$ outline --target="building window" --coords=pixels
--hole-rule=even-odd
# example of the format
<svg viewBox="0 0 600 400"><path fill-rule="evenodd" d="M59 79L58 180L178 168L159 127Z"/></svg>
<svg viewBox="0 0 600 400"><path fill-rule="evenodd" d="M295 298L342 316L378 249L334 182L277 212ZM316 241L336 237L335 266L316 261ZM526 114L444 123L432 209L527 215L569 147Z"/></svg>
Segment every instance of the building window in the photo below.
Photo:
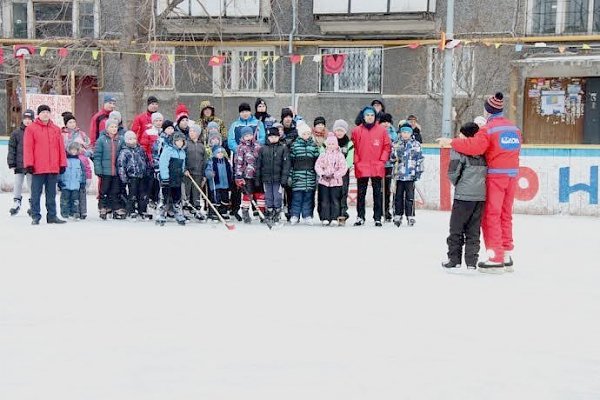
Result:
<svg viewBox="0 0 600 400"><path fill-rule="evenodd" d="M175 86L175 64L170 61L168 55L174 56L175 52L174 48L158 48L153 51L161 56L157 62L148 62L146 68L146 89L151 90L173 90Z"/></svg>
<svg viewBox="0 0 600 400"><path fill-rule="evenodd" d="M466 96L472 94L475 73L474 54L474 47L462 47L453 49L453 90L454 96ZM452 51L448 50L441 51L436 47L429 48L429 92L434 95L441 95L443 92L443 77L444 51Z"/></svg>
<svg viewBox="0 0 600 400"><path fill-rule="evenodd" d="M339 93L381 93L382 71L382 62L383 54L381 48L320 48L320 55L335 54L346 54L343 70L339 74L331 75L326 74L321 63L320 68L320 92Z"/></svg>
<svg viewBox="0 0 600 400"><path fill-rule="evenodd" d="M13 15L13 26L12 24L14 38L27 38L27 3L14 3L12 9Z"/></svg>
<svg viewBox="0 0 600 400"><path fill-rule="evenodd" d="M225 56L223 64L219 67L214 68L215 80L215 92L223 91L230 93L254 93L258 92L262 93L275 91L275 66L273 60L275 53L274 49L244 48L238 48L234 49L222 49L214 54Z"/></svg>
<svg viewBox="0 0 600 400"><path fill-rule="evenodd" d="M528 33L532 34L536 34L591 33L600 31L600 0L530 0L528 6L529 17L528 20Z"/></svg>
<svg viewBox="0 0 600 400"><path fill-rule="evenodd" d="M94 3L79 3L79 37L86 38L94 38Z"/></svg>
<svg viewBox="0 0 600 400"><path fill-rule="evenodd" d="M183 17L209 17L213 16L232 17L258 17L261 13L261 0L204 0L201 2L197 0L184 0L167 15L172 18ZM168 0L158 0L156 9L157 15L165 11L172 1Z"/></svg>
<svg viewBox="0 0 600 400"><path fill-rule="evenodd" d="M58 37L72 37L72 23L73 19L72 10L72 4L64 2L58 3L35 2L34 5L35 27L35 37L39 39Z"/></svg>
<svg viewBox="0 0 600 400"><path fill-rule="evenodd" d="M408 13L431 12L435 12L435 1L427 0L413 0L409 1L405 0L338 0L334 1L328 0L313 0L313 14L343 14L366 13Z"/></svg>

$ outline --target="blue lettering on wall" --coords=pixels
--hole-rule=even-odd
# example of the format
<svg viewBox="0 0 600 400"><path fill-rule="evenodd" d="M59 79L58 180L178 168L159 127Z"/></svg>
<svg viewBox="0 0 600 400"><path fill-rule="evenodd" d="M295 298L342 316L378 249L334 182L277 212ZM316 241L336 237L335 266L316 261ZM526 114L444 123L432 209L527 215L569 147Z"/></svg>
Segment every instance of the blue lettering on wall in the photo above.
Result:
<svg viewBox="0 0 600 400"><path fill-rule="evenodd" d="M572 185L570 183L570 167L564 167L559 169L559 203L569 203L569 196L573 193L581 191L589 193L589 204L595 205L598 204L598 193L599 189L598 174L598 166L592 166L590 169L590 184L580 183Z"/></svg>

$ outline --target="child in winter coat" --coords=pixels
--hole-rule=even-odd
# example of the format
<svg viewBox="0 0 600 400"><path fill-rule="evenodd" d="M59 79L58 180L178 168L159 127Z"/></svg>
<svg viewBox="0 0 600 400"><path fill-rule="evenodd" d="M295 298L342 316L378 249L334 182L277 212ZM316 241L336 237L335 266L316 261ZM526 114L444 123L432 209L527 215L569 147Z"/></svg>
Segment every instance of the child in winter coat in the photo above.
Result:
<svg viewBox="0 0 600 400"><path fill-rule="evenodd" d="M145 152L137 142L137 135L132 131L127 131L124 136L125 143L120 150L117 162L119 176L123 185L127 187L127 213L129 217L135 218L139 215L143 219L148 217L147 211L148 197L147 189L144 178L151 174L149 165L149 161Z"/></svg>
<svg viewBox="0 0 600 400"><path fill-rule="evenodd" d="M338 226L338 220L341 216L341 203L343 182L343 178L346 174L348 170L346 160L339 147L338 140L332 132L327 138L325 142L326 146L326 151L320 155L315 164L315 170L318 176L320 208L320 216L323 226Z"/></svg>
<svg viewBox="0 0 600 400"><path fill-rule="evenodd" d="M250 209L252 199L254 199L260 209L264 212L265 206L265 200L264 193L261 187L255 184L258 157L261 146L256 141L254 135L254 131L250 126L246 126L241 129L241 140L236 149L235 156L235 184L242 192L242 201L241 205L243 222L251 224Z"/></svg>
<svg viewBox="0 0 600 400"><path fill-rule="evenodd" d="M99 177L101 182L100 187L99 213L101 218L105 220L109 212L113 211L113 219L124 219L126 216L126 211L121 203L120 197L121 189L121 183L118 175L117 164L117 160L120 147L118 135L118 121L110 119L106 122L105 131L102 132L95 145L94 158L94 172Z"/></svg>
<svg viewBox="0 0 600 400"><path fill-rule="evenodd" d="M455 187L453 206L450 221L450 234L447 239L448 251L448 260L441 264L446 268L455 268L461 266L464 244L464 258L468 269L476 269L480 247L480 234L481 222L486 196L487 165L484 156L467 156L452 150L448 170L449 179ZM460 138L472 137L479 131L479 127L476 123L472 122L462 126L460 130Z"/></svg>
<svg viewBox="0 0 600 400"><path fill-rule="evenodd" d="M215 145L212 150L212 159L206 164L205 175L208 183L209 191L208 195L210 200L224 219L229 219L228 210L230 205L229 200L229 190L233 183L233 178L231 166L226 157L226 149L219 145ZM209 206L209 212L208 217L214 220L218 219L213 209Z"/></svg>
<svg viewBox="0 0 600 400"><path fill-rule="evenodd" d="M71 217L75 220L79 220L81 216L79 206L81 188L85 188L86 181L85 170L85 166L79 157L80 151L80 144L74 141L69 144L67 154L67 166L64 173L59 176L58 182L58 186L61 190L60 203L61 216L66 219Z"/></svg>
<svg viewBox="0 0 600 400"><path fill-rule="evenodd" d="M62 114L65 127L62 128L63 139L65 144L65 148L67 151L69 145L74 142L79 143L80 147L80 152L79 157L85 167L86 181L85 187L80 190L79 206L80 210L80 218L84 220L87 216L87 193L86 189L91 185L92 174L91 169L91 163L90 158L93 154L91 143L87 134L79 129L75 116L70 112L67 111Z"/></svg>
<svg viewBox="0 0 600 400"><path fill-rule="evenodd" d="M316 174L314 167L319 154L319 149L311 136L312 130L305 122L301 121L297 125L299 137L292 143L290 152L291 168L290 184L292 192L291 223L294 225L299 223L301 216L305 223L311 225L313 222L314 196L316 185Z"/></svg>
<svg viewBox="0 0 600 400"><path fill-rule="evenodd" d="M415 222L414 192L415 188L415 182L420 179L423 169L423 157L420 144L412 135L412 128L403 125L400 130L401 136L397 144L393 149L391 159L394 163L394 167L393 176L396 183L394 224L399 227L402 222L402 216L406 215L409 226L413 226Z"/></svg>
<svg viewBox="0 0 600 400"><path fill-rule="evenodd" d="M13 206L9 211L12 216L17 215L21 207L23 183L27 177L27 185L31 193L31 181L32 175L26 172L23 161L24 160L23 153L24 135L26 127L30 125L35 118L34 110L26 110L23 114L22 122L19 128L18 128L11 133L8 149L7 160L9 169L14 169L15 180L14 181L13 196L14 202ZM31 213L29 209L27 213Z"/></svg>
<svg viewBox="0 0 600 400"><path fill-rule="evenodd" d="M155 161L153 154L154 145L159 138L162 131L162 127L164 119L161 113L156 112L151 114L152 128L146 130L141 134L140 144L145 151L150 162L155 171L154 175L146 178L148 187L149 202L154 208L158 201L160 189L157 170L158 170L158 157Z"/></svg>
<svg viewBox="0 0 600 400"><path fill-rule="evenodd" d="M185 218L182 211L181 202L181 186L186 166L186 154L184 148L186 142L184 133L177 133L173 135L172 142L166 145L161 154L159 160L159 172L160 184L162 191L162 200L157 208L157 223L161 225L165 223L167 214L165 205L171 202L175 214L175 218L178 224L185 225Z"/></svg>
<svg viewBox="0 0 600 400"><path fill-rule="evenodd" d="M206 160L206 150L204 144L199 140L202 130L199 125L191 125L189 128L189 139L185 150L186 154L186 169L190 176L186 175L184 178L184 186L186 203L183 208L192 213L198 220L204 220L204 216L198 211L202 208L201 196L196 186L192 183L192 179L198 185L202 185Z"/></svg>
<svg viewBox="0 0 600 400"><path fill-rule="evenodd" d="M348 136L348 123L344 120L335 120L333 127L333 131L336 136L340 150L345 158L348 169L346 173L343 177L343 182L341 198L340 218L338 218L338 223L341 225L345 225L345 221L349 218L347 201L349 189L350 176L350 172L354 165L354 145Z"/></svg>
<svg viewBox="0 0 600 400"><path fill-rule="evenodd" d="M279 223L283 199L283 186L287 184L290 167L290 161L287 147L281 142L278 128L270 127L267 134L267 142L265 146L261 147L259 154L257 172L255 180L256 186L263 186L265 193L265 198L267 210L265 217L275 223Z"/></svg>

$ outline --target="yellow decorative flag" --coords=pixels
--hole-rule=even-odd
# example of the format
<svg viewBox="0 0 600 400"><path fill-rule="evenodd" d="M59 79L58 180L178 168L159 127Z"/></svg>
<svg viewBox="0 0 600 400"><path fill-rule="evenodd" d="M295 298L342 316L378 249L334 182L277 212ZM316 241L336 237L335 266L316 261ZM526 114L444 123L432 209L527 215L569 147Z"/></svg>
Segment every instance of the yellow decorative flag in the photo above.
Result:
<svg viewBox="0 0 600 400"><path fill-rule="evenodd" d="M252 55L247 55L245 56L244 56L243 60L246 62L254 58L253 57Z"/></svg>
<svg viewBox="0 0 600 400"><path fill-rule="evenodd" d="M148 62L150 61L151 53L145 53L145 57L147 62Z"/></svg>
<svg viewBox="0 0 600 400"><path fill-rule="evenodd" d="M316 62L321 62L322 56L320 55L314 55L313 57L313 61Z"/></svg>
<svg viewBox="0 0 600 400"><path fill-rule="evenodd" d="M97 60L97 59L99 55L99 50L93 50L92 53L93 60Z"/></svg>
<svg viewBox="0 0 600 400"><path fill-rule="evenodd" d="M470 40L465 40L463 41L464 45L467 45L473 42Z"/></svg>
<svg viewBox="0 0 600 400"><path fill-rule="evenodd" d="M169 54L168 53L167 58L170 64L174 64L175 60L175 55L173 54Z"/></svg>
<svg viewBox="0 0 600 400"><path fill-rule="evenodd" d="M261 56L260 60L264 62L268 62L269 60L269 56L264 55L262 56Z"/></svg>
<svg viewBox="0 0 600 400"><path fill-rule="evenodd" d="M45 54L48 48L46 47L40 47L40 56L42 56L42 58Z"/></svg>
<svg viewBox="0 0 600 400"><path fill-rule="evenodd" d="M501 43L495 43L495 48L498 49L501 45Z"/></svg>
<svg viewBox="0 0 600 400"><path fill-rule="evenodd" d="M565 52L566 48L565 46L559 46L558 49L559 53L561 53L561 54Z"/></svg>
<svg viewBox="0 0 600 400"><path fill-rule="evenodd" d="M591 50L591 46L587 44L583 44L581 48L583 49L581 50Z"/></svg>
<svg viewBox="0 0 600 400"><path fill-rule="evenodd" d="M373 49L368 49L367 52L366 51L368 57L370 57L373 53Z"/></svg>
<svg viewBox="0 0 600 400"><path fill-rule="evenodd" d="M280 56L278 55L274 55L273 58L273 62L275 62L279 60L280 58Z"/></svg>

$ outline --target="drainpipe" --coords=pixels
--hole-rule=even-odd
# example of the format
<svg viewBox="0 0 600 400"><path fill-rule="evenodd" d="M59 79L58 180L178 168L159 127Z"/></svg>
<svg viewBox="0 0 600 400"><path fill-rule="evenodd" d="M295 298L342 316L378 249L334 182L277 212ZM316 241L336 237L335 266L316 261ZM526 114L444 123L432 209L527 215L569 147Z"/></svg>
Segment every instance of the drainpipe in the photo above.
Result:
<svg viewBox="0 0 600 400"><path fill-rule="evenodd" d="M454 49L445 49L444 52L443 99L442 122L442 137L452 137L452 120L451 116L453 95L453 55ZM448 0L447 5L446 30L446 40L453 40L454 20L454 0Z"/></svg>
<svg viewBox="0 0 600 400"><path fill-rule="evenodd" d="M290 56L293 54L293 40L297 30L297 0L292 0L292 28L289 35L288 52ZM291 104L294 109L294 112L297 112L296 101L296 64L292 63L291 66Z"/></svg>

